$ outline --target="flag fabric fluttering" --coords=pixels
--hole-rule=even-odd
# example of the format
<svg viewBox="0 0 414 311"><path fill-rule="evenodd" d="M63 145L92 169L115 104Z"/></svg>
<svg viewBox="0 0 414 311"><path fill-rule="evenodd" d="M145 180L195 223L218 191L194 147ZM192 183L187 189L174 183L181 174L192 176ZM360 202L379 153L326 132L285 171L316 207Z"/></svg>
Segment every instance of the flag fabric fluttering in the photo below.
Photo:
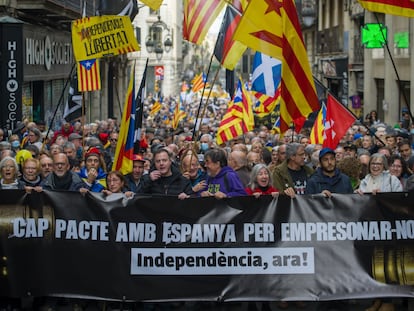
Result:
<svg viewBox="0 0 414 311"><path fill-rule="evenodd" d="M98 6L98 15L112 15L129 16L132 22L138 12L138 5L136 0L100 0Z"/></svg>
<svg viewBox="0 0 414 311"><path fill-rule="evenodd" d="M177 129L180 122L182 120L187 116L186 112L183 109L180 102L177 102L174 111L174 113L172 121L172 127L174 130Z"/></svg>
<svg viewBox="0 0 414 311"><path fill-rule="evenodd" d="M74 74L71 79L68 94L68 96L65 107L63 117L67 122L70 122L82 116L82 95L78 90L77 74Z"/></svg>
<svg viewBox="0 0 414 311"><path fill-rule="evenodd" d="M143 3L152 9L153 11L157 11L160 7L163 1L164 0L141 0L142 2Z"/></svg>
<svg viewBox="0 0 414 311"><path fill-rule="evenodd" d="M146 144L145 140L141 138L142 129L143 115L144 103L146 95L145 92L146 79L148 64L149 59L147 58L145 67L136 99L136 108L135 117L136 119L135 124L134 147L134 153L136 154L141 153Z"/></svg>
<svg viewBox="0 0 414 311"><path fill-rule="evenodd" d="M195 93L203 89L205 84L206 84L207 80L207 78L205 74L203 73L201 73L197 75L196 76L192 81L192 86L191 90L194 94Z"/></svg>
<svg viewBox="0 0 414 311"><path fill-rule="evenodd" d="M325 137L325 131L324 133L325 127L324 125L326 121L326 106L323 102L320 109L320 110L316 118L310 134L310 140L311 144L323 144Z"/></svg>
<svg viewBox="0 0 414 311"><path fill-rule="evenodd" d="M256 52L254 58L253 62L252 79L252 90L269 96L274 97L277 90L281 82L282 64L280 60L271 57L267 55L260 52Z"/></svg>
<svg viewBox="0 0 414 311"><path fill-rule="evenodd" d="M248 47L282 61L282 70L280 112L281 113L280 126L281 133L284 133L289 127L293 120L307 116L312 112L318 110L320 107L315 88L310 66L303 39L295 5L293 0L277 1L271 1L272 5L269 2L260 0L251 0L242 17L234 35L234 39L246 44Z"/></svg>
<svg viewBox="0 0 414 311"><path fill-rule="evenodd" d="M226 113L220 123L216 138L217 144L220 145L241 135L249 131L253 130L254 126L254 118L251 100L249 95L245 88L240 79L239 78L238 84L234 98L230 103Z"/></svg>
<svg viewBox="0 0 414 311"><path fill-rule="evenodd" d="M266 117L266 116L274 111L280 104L280 89L279 87L276 91L275 95L272 97L253 91L251 91L252 95L257 99L256 103L254 106L254 113L260 118Z"/></svg>
<svg viewBox="0 0 414 311"><path fill-rule="evenodd" d="M232 6L228 5L225 12L214 50L214 54L217 59L223 67L229 70L233 70L247 48L247 46L238 41L233 40L233 35L238 24L242 16L235 10L239 10L241 14L247 5L247 1L243 0L234 0Z"/></svg>
<svg viewBox="0 0 414 311"><path fill-rule="evenodd" d="M211 26L225 5L225 1L219 0L184 0L184 8L183 31L183 38L193 43L197 44L201 44Z"/></svg>
<svg viewBox="0 0 414 311"><path fill-rule="evenodd" d="M78 87L79 92L92 91L100 90L101 88L100 67L98 58L97 59L89 60L81 61L77 63Z"/></svg>
<svg viewBox="0 0 414 311"><path fill-rule="evenodd" d="M356 119L354 115L345 107L332 95L328 93L327 99L326 112L326 120L324 125L325 137L323 144L323 147L328 147L332 149L335 149L346 132L352 125Z"/></svg>
<svg viewBox="0 0 414 311"><path fill-rule="evenodd" d="M135 119L136 104L135 95L135 71L134 66L131 70L130 79L124 106L120 128L119 135L112 167L112 170L120 171L124 175L131 172L133 167L134 141Z"/></svg>
<svg viewBox="0 0 414 311"><path fill-rule="evenodd" d="M414 17L414 0L358 0L362 7L370 11L401 16L410 17Z"/></svg>
<svg viewBox="0 0 414 311"><path fill-rule="evenodd" d="M161 109L162 106L159 100L157 98L153 104L153 105L150 111L150 115L153 116L158 113Z"/></svg>

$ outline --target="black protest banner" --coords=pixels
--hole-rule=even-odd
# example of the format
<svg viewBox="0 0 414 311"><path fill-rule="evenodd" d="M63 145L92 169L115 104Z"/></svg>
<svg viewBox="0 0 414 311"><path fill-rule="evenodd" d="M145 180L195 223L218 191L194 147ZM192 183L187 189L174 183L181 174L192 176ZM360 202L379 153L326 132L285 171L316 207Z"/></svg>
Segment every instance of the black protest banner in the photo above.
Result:
<svg viewBox="0 0 414 311"><path fill-rule="evenodd" d="M276 199L266 196L259 198L243 197L220 200L212 198L200 198L181 200L170 197L136 197L130 200L114 195L88 194L84 196L77 193L61 192L48 192L28 194L19 191L1 190L0 255L3 273L0 277L0 296L24 296L28 293L34 296L61 295L72 297L91 297L111 299L172 301L177 300L303 300L325 300L392 296L413 297L414 225L412 204L414 193L390 193L375 195L334 195L331 199L320 196L299 196L294 199L282 196Z"/></svg>

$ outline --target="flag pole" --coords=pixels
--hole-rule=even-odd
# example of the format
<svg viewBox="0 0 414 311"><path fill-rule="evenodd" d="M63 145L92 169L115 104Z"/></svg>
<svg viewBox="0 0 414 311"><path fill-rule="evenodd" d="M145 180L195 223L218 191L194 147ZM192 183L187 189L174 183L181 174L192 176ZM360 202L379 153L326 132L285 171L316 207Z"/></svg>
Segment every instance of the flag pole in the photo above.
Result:
<svg viewBox="0 0 414 311"><path fill-rule="evenodd" d="M220 69L221 68L218 68L215 75L210 89L206 100L206 104L203 109L203 110L201 117L201 121L204 117L205 113L208 106L208 102L212 92L213 87L217 79ZM193 136L192 139L193 141L197 141L199 134L199 130L200 132L201 124L198 129L195 128L193 132ZM196 121L195 125L197 125L197 118ZM194 137L194 134L196 134L196 137ZM204 90L203 93L201 94L204 94Z"/></svg>
<svg viewBox="0 0 414 311"><path fill-rule="evenodd" d="M199 106L198 108L196 117L195 122L195 127L193 131L192 140L194 141L195 136L196 132L197 123L199 118L200 113L203 100L203 96L206 86L206 81L203 86L203 88ZM208 78L210 71L214 55L214 53L212 53L209 64L208 69L206 75L206 80L208 80ZM210 91L211 93L211 90L213 86L211 86ZM207 102L208 104L208 101Z"/></svg>
<svg viewBox="0 0 414 311"><path fill-rule="evenodd" d="M65 91L68 85L69 84L75 68L76 63L74 63L71 68L70 72L69 77L66 81L61 93L61 95L58 101L58 103L53 114L52 118L49 123L48 129L45 136L43 140L42 149L43 150L46 140L46 139L49 135L50 131L58 110L64 97Z"/></svg>
<svg viewBox="0 0 414 311"><path fill-rule="evenodd" d="M406 94L402 88L402 85L400 77L397 69L395 63L394 59L390 51L390 50L387 39L384 34L382 30L381 33L385 43L386 49L390 58L395 73L397 78L399 91L402 93L405 104L411 119L412 123L414 123L414 119L409 103L408 99L406 95ZM374 14L378 24L381 24L378 17L378 14L375 12Z"/></svg>

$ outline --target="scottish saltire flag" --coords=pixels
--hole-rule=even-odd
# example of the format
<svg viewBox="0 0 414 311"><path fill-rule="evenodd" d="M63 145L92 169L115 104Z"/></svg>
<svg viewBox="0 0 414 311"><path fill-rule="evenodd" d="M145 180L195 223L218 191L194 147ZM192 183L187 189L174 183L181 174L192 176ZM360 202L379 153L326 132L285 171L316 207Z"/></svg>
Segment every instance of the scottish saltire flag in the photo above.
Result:
<svg viewBox="0 0 414 311"><path fill-rule="evenodd" d="M261 53L262 52L256 52L253 63L252 82L252 90L272 97L274 96L279 85L281 81L281 76L282 64L280 60L271 57Z"/></svg>

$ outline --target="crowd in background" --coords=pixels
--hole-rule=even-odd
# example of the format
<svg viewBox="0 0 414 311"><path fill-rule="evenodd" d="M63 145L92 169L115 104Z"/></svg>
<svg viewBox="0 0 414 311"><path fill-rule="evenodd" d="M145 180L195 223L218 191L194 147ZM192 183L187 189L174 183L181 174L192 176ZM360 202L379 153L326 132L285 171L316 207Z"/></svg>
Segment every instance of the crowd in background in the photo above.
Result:
<svg viewBox="0 0 414 311"><path fill-rule="evenodd" d="M299 134L291 130L281 135L264 126L240 136L221 146L216 145L214 123L202 124L197 128L189 121L182 122L179 129L174 131L166 124L156 124L153 118L149 118L144 126L141 139L141 152L134 155L131 171L125 174L112 170L119 134L120 126L115 119L102 120L87 124L64 122L59 130L49 132L44 122L19 121L13 132L7 135L0 129L0 189L24 189L28 191L61 190L102 192L106 196L122 196L126 201L136 194L176 196L180 199L211 196L218 199L247 195L287 195L293 198L297 195L320 193L328 197L336 193L369 193L410 191L414 189L414 177L413 130L410 118L392 127L376 119L376 113L367 115L364 123L357 121L350 127L336 148L332 149L310 143L310 128L303 128ZM385 300L375 303L390 307L378 310L394 310L391 302Z"/></svg>

